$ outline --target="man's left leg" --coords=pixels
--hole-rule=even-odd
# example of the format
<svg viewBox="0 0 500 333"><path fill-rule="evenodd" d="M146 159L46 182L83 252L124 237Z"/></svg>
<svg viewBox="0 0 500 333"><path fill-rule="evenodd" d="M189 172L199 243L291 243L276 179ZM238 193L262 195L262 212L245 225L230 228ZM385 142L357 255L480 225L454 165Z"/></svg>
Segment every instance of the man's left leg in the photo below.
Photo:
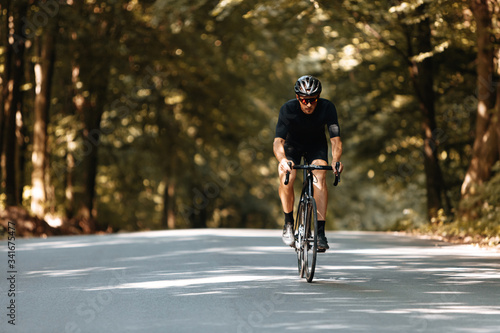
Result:
<svg viewBox="0 0 500 333"><path fill-rule="evenodd" d="M318 250L322 252L329 248L327 239L325 235L325 226L328 198L328 190L326 184L326 170L316 170L313 172L315 177L314 182L314 196L317 206L318 228L317 232L318 236ZM311 163L317 165L328 165L327 161L320 159L316 159Z"/></svg>

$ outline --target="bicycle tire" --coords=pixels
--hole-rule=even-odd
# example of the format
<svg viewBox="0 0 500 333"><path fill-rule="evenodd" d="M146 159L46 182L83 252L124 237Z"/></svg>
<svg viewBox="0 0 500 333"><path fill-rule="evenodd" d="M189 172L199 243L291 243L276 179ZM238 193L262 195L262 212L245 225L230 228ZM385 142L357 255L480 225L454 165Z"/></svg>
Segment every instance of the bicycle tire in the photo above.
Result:
<svg viewBox="0 0 500 333"><path fill-rule="evenodd" d="M306 245L302 248L303 254L303 272L308 283L312 282L314 276L316 263L317 251L317 207L314 198L310 198L308 205L307 203L306 218L306 226L307 234Z"/></svg>
<svg viewBox="0 0 500 333"><path fill-rule="evenodd" d="M297 256L298 270L300 278L304 277L304 260L302 248L303 248L305 242L304 239L305 234L304 232L306 225L305 226L306 216L306 203L301 196L298 209L296 221L295 236L295 245Z"/></svg>

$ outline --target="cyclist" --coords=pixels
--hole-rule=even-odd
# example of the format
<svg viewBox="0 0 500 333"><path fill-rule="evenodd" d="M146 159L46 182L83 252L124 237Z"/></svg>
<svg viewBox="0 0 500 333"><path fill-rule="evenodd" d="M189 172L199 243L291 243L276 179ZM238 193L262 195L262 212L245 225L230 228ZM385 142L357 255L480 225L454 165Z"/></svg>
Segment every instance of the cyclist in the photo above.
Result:
<svg viewBox="0 0 500 333"><path fill-rule="evenodd" d="M340 161L342 153L342 142L340 138L340 130L336 108L332 102L326 99L320 98L322 88L321 83L317 78L309 75L299 77L294 86L296 98L288 101L280 109L273 146L273 151L279 163L278 169L280 181L279 194L284 212L285 220L282 237L283 242L294 248L293 220L294 193L293 186L296 175L296 171L287 164L291 162L292 166L301 162L303 156L307 164L328 165L328 146L325 133L325 125L328 130L330 138L332 154L332 166L335 171L335 163ZM325 235L325 223L328 194L326 184L326 170L315 170L314 195L317 204L318 224L318 249L324 251L329 248L327 239ZM290 173L288 185L283 185L287 171ZM343 172L343 166L341 162L339 172Z"/></svg>

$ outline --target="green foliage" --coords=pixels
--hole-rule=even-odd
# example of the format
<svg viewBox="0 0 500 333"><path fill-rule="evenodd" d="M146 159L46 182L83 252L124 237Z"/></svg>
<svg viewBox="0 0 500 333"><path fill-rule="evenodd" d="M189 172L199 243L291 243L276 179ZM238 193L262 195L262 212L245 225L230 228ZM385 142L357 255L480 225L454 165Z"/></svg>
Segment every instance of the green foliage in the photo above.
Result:
<svg viewBox="0 0 500 333"><path fill-rule="evenodd" d="M482 246L495 246L500 245L500 163L497 163L493 170L494 174L490 181L479 187L476 194L472 195L461 202L461 209L468 212L468 216L463 215L459 216L452 220L441 212L441 218L433 224L416 224L409 220L401 220L393 229L422 234L426 234L440 237L449 241L455 242L476 244Z"/></svg>
<svg viewBox="0 0 500 333"><path fill-rule="evenodd" d="M421 120L408 69L409 58L432 56L435 68L434 86L438 129L436 147L450 196L456 208L460 195L459 188L469 160L475 105L475 37L472 19L463 1L426 1L425 13L420 13L422 1L374 1L249 1L185 0L77 2L73 5L61 5L58 14L59 28L49 130L50 177L54 195L47 205L53 212L68 211L66 194L70 175L76 199L83 192L82 161L89 148L99 150L96 186L98 219L102 229L132 230L165 228L164 216L165 192L170 184L175 184L170 200L177 227L277 227L281 222L282 214L277 193L276 162L272 153L272 144L279 106L293 97L292 85L298 76L307 73L318 75L324 86L323 97L331 99L338 109L344 148L343 161L346 167L340 187L330 189L329 228L370 230L405 229L420 226L425 220L425 179L423 172ZM105 92L99 142L86 142L83 135L84 117L74 111L73 100L75 93L90 94L96 90ZM477 208L478 222L486 231L499 220L498 177L494 177L474 200L489 203ZM418 38L413 24L426 17L430 18L434 50L428 55L413 55L410 50ZM74 66L79 63L85 80L72 82ZM32 85L25 95L24 105L28 110L32 105ZM28 129L33 127L33 120L26 113L25 124ZM75 169L68 169L68 156L75 158ZM5 61L0 51L1 65ZM25 176L29 179L29 164Z"/></svg>
<svg viewBox="0 0 500 333"><path fill-rule="evenodd" d="M492 170L494 174L491 180L479 187L476 194L473 194L462 202L464 210L468 211L473 219L467 218L462 220L472 223L474 229L481 235L485 236L487 235L500 236L500 163L497 163Z"/></svg>

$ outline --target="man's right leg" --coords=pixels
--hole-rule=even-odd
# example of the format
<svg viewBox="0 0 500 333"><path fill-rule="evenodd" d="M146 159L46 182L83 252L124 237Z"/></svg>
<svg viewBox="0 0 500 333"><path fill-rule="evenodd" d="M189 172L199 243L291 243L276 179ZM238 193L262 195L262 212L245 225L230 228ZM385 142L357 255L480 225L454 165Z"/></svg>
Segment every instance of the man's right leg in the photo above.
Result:
<svg viewBox="0 0 500 333"><path fill-rule="evenodd" d="M329 247L327 239L325 235L325 224L327 208L328 198L328 193L326 181L326 171L317 170L313 172L315 177L314 188L314 197L316 201L317 206L318 228L317 232L318 234L318 252L323 252L330 248ZM311 163L317 165L328 165L327 161L320 159L316 159Z"/></svg>
<svg viewBox="0 0 500 333"><path fill-rule="evenodd" d="M294 195L293 185L296 177L296 170L292 170L289 176L289 183L286 185L284 184L286 176L286 172L279 170L279 177L280 181L279 190L279 194L281 201L285 217L285 221L283 229L282 239L285 244L293 247L294 245L293 225L294 221L293 217Z"/></svg>

